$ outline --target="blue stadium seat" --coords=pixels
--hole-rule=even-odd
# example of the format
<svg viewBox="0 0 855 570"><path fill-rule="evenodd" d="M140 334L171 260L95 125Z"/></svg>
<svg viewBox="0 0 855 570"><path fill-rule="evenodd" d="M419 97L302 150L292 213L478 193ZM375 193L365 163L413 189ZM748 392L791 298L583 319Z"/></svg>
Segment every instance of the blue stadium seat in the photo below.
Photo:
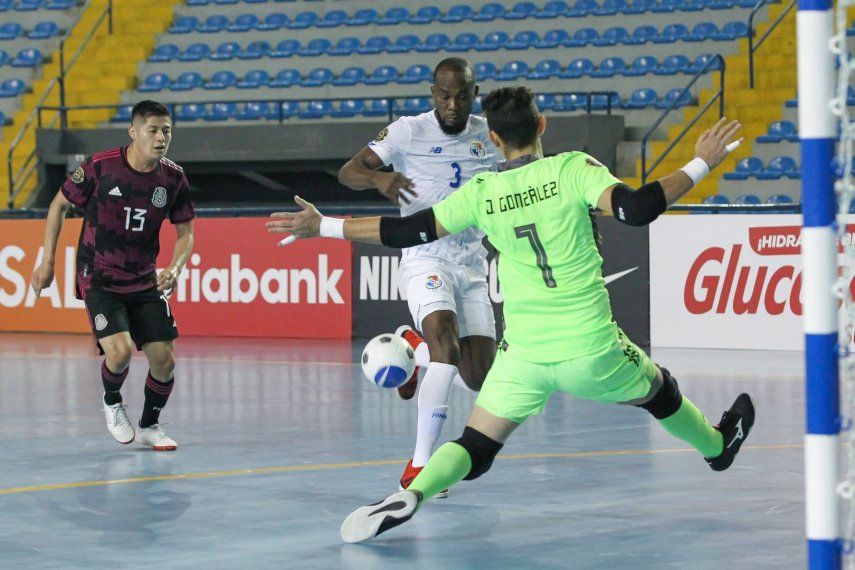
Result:
<svg viewBox="0 0 855 570"><path fill-rule="evenodd" d="M393 66L389 65L385 65L377 68L364 80L364 83L370 85L384 85L394 81L397 79L398 73L397 69Z"/></svg>
<svg viewBox="0 0 855 570"><path fill-rule="evenodd" d="M332 102L328 100L318 100L316 101L309 101L305 109L298 114L301 119L318 119L331 114L333 110Z"/></svg>
<svg viewBox="0 0 855 570"><path fill-rule="evenodd" d="M292 39L287 39L279 42L274 50L269 53L269 56L275 58L285 58L294 56L299 50L301 46L299 41Z"/></svg>
<svg viewBox="0 0 855 570"><path fill-rule="evenodd" d="M653 7L657 4L656 0L632 0L620 11L626 15L634 15L646 13L652 10Z"/></svg>
<svg viewBox="0 0 855 570"><path fill-rule="evenodd" d="M476 51L495 51L504 48L507 43L509 43L509 38L508 34L502 31L495 31L487 34L482 42L475 46Z"/></svg>
<svg viewBox="0 0 855 570"><path fill-rule="evenodd" d="M706 6L705 0L684 0L680 7L680 11L688 12L689 11L699 11L703 10Z"/></svg>
<svg viewBox="0 0 855 570"><path fill-rule="evenodd" d="M505 9L501 4L493 2L491 3L484 4L479 11L471 16L471 20L481 22L488 21L492 21L503 16Z"/></svg>
<svg viewBox="0 0 855 570"><path fill-rule="evenodd" d="M113 123L126 123L131 121L132 115L131 116L132 109L132 105L123 105L118 108L116 113L111 117L110 122Z"/></svg>
<svg viewBox="0 0 855 570"><path fill-rule="evenodd" d="M245 49L240 51L237 55L237 58L243 60L250 60L259 59L268 55L272 51L269 42L261 40L251 41Z"/></svg>
<svg viewBox="0 0 855 570"><path fill-rule="evenodd" d="M673 43L681 40L686 37L689 33L687 26L681 23L671 24L665 26L660 33L661 34L651 39L655 43Z"/></svg>
<svg viewBox="0 0 855 570"><path fill-rule="evenodd" d="M323 55L332 45L331 41L326 38L319 38L311 40L297 51L298 55L305 57L313 57Z"/></svg>
<svg viewBox="0 0 855 570"><path fill-rule="evenodd" d="M727 205L730 203L728 198L726 196L719 194L714 194L707 197L703 199L703 204L712 205Z"/></svg>
<svg viewBox="0 0 855 570"><path fill-rule="evenodd" d="M219 102L212 104L208 113L204 116L204 120L209 121L224 121L231 118L234 118L238 112L236 103L232 102Z"/></svg>
<svg viewBox="0 0 855 570"><path fill-rule="evenodd" d="M237 77L235 73L229 70L222 70L214 73L208 81L203 86L204 89L209 90L219 90L233 87L237 82Z"/></svg>
<svg viewBox="0 0 855 570"><path fill-rule="evenodd" d="M301 79L300 86L305 87L320 87L333 82L334 74L330 68L317 68L310 71L305 78Z"/></svg>
<svg viewBox="0 0 855 570"><path fill-rule="evenodd" d="M716 10L720 10L731 9L738 5L735 0L707 0L706 5L708 9Z"/></svg>
<svg viewBox="0 0 855 570"><path fill-rule="evenodd" d="M406 34L399 37L384 50L388 53L406 53L414 50L420 43L420 39L415 34Z"/></svg>
<svg viewBox="0 0 855 570"><path fill-rule="evenodd" d="M655 90L648 88L643 88L633 91L628 100L624 101L621 105L622 108L627 109L644 109L653 106L658 99L658 95Z"/></svg>
<svg viewBox="0 0 855 570"><path fill-rule="evenodd" d="M339 102L337 106L334 107L330 114L332 117L341 118L350 118L362 114L365 109L365 104L363 100L359 99L347 99Z"/></svg>
<svg viewBox="0 0 855 570"><path fill-rule="evenodd" d="M286 88L300 83L301 77L299 70L294 69L284 69L279 71L269 83L268 85L273 88Z"/></svg>
<svg viewBox="0 0 855 570"><path fill-rule="evenodd" d="M690 73L697 73L701 71L707 63L711 61L715 56L712 54L701 54L696 58L694 62L687 70ZM721 68L721 62L717 60L708 69L708 71L717 70Z"/></svg>
<svg viewBox="0 0 855 570"><path fill-rule="evenodd" d="M767 134L759 136L756 141L759 143L778 143L783 141L798 142L799 138L797 133L795 124L790 121L784 120L774 122L769 126Z"/></svg>
<svg viewBox="0 0 855 570"><path fill-rule="evenodd" d="M626 28L618 26L619 27L612 27L605 30L599 38L592 40L592 44L599 47L606 46L614 46L624 41L629 36L629 32Z"/></svg>
<svg viewBox="0 0 855 570"><path fill-rule="evenodd" d="M537 33L533 31L521 31L516 33L511 41L506 45L506 49L513 50L524 50L535 47L540 40L540 39Z"/></svg>
<svg viewBox="0 0 855 570"><path fill-rule="evenodd" d="M526 77L531 80L545 80L554 77L558 77L561 70L561 65L557 60L551 59L539 61L534 68L527 73Z"/></svg>
<svg viewBox="0 0 855 570"><path fill-rule="evenodd" d="M413 25L424 25L432 23L440 19L442 14L440 8L436 6L424 6L419 8L417 12L408 19L408 22Z"/></svg>
<svg viewBox="0 0 855 570"><path fill-rule="evenodd" d="M563 45L570 39L570 35L566 30L560 29L556 29L547 31L535 46L539 49L548 49L558 47Z"/></svg>
<svg viewBox="0 0 855 570"><path fill-rule="evenodd" d="M225 15L217 14L208 17L203 24L198 27L196 31L203 33L217 33L226 29L229 23L228 19Z"/></svg>
<svg viewBox="0 0 855 570"><path fill-rule="evenodd" d="M291 118L299 115L300 111L300 106L299 102L295 101L285 101L281 103L280 108L282 118Z"/></svg>
<svg viewBox="0 0 855 570"><path fill-rule="evenodd" d="M14 0L0 0L0 12L5 12L10 10L14 8Z"/></svg>
<svg viewBox="0 0 855 570"><path fill-rule="evenodd" d="M177 121L186 122L191 122L202 119L206 114L206 112L204 104L196 103L186 103L178 106L176 110L176 117Z"/></svg>
<svg viewBox="0 0 855 570"><path fill-rule="evenodd" d="M235 116L237 120L242 121L266 119L274 119L278 118L278 113L275 107L266 101L249 101L244 103Z"/></svg>
<svg viewBox="0 0 855 570"><path fill-rule="evenodd" d="M30 32L27 36L30 39L46 39L55 36L60 35L60 31L56 22L50 21L45 21L43 22L39 22Z"/></svg>
<svg viewBox="0 0 855 570"><path fill-rule="evenodd" d="M644 25L636 28L630 36L626 37L621 42L626 45L640 45L648 42L652 42L654 38L658 36L658 31L654 26L648 25Z"/></svg>
<svg viewBox="0 0 855 570"><path fill-rule="evenodd" d="M763 164L762 160L756 157L747 157L738 161L735 171L723 174L723 178L727 180L746 180L755 175L763 170Z"/></svg>
<svg viewBox="0 0 855 570"><path fill-rule="evenodd" d="M9 62L10 58L9 53L4 50L0 50L0 66L6 65Z"/></svg>
<svg viewBox="0 0 855 570"><path fill-rule="evenodd" d="M385 36L373 36L368 39L361 47L356 50L359 55L368 55L380 53L388 48L391 42L389 38Z"/></svg>
<svg viewBox="0 0 855 570"><path fill-rule="evenodd" d="M380 116L385 117L389 115L389 108L390 110L389 100L385 99L377 99L371 100L370 104L366 102L365 108L361 115L368 117L376 117Z"/></svg>
<svg viewBox="0 0 855 570"><path fill-rule="evenodd" d="M696 24L690 33L683 37L683 41L690 42L698 42L705 41L712 38L714 34L719 32L718 28L714 22L701 22Z"/></svg>
<svg viewBox="0 0 855 570"><path fill-rule="evenodd" d="M15 97L25 92L26 90L26 83L21 79L15 78L11 78L0 83L0 97Z"/></svg>
<svg viewBox="0 0 855 570"><path fill-rule="evenodd" d="M397 82L403 84L415 84L423 82L431 82L432 78L432 70L427 65L419 64L408 67L407 69L402 75L398 77Z"/></svg>
<svg viewBox="0 0 855 570"><path fill-rule="evenodd" d="M265 70L251 70L245 74L243 79L236 84L236 87L240 89L256 89L266 85L270 80L270 74Z"/></svg>
<svg viewBox="0 0 855 570"><path fill-rule="evenodd" d="M445 23L458 23L471 18L474 13L471 7L467 4L461 4L451 7L445 14L440 17L440 22Z"/></svg>
<svg viewBox="0 0 855 570"><path fill-rule="evenodd" d="M471 50L481 41L475 33L465 32L458 35L446 48L447 51L456 52L463 52Z"/></svg>
<svg viewBox="0 0 855 570"><path fill-rule="evenodd" d="M557 101L554 107L555 110L564 111L572 111L586 108L588 101L587 94L571 93L562 96L560 101Z"/></svg>
<svg viewBox="0 0 855 570"><path fill-rule="evenodd" d="M43 60L42 52L38 49L32 48L24 48L19 51L17 55L11 63L11 67L35 67L41 64Z"/></svg>
<svg viewBox="0 0 855 570"><path fill-rule="evenodd" d="M137 90L141 92L158 92L168 87L170 83L170 79L168 75L164 73L155 73L147 76L140 85L138 85Z"/></svg>
<svg viewBox="0 0 855 570"><path fill-rule="evenodd" d="M746 195L741 195L734 200L734 204L743 205L758 205L762 203L759 197L753 194L744 194Z"/></svg>
<svg viewBox="0 0 855 570"><path fill-rule="evenodd" d="M604 0L601 6L592 13L597 16L614 16L621 12L626 8L627 4L626 0Z"/></svg>
<svg viewBox="0 0 855 570"><path fill-rule="evenodd" d="M542 19L553 19L563 17L571 10L568 4L565 0L551 0L544 5L543 9L535 14L535 18Z"/></svg>
<svg viewBox="0 0 855 570"><path fill-rule="evenodd" d="M286 28L289 21L288 16L282 13L272 13L265 16L264 20L257 24L256 28L260 31L274 31Z"/></svg>
<svg viewBox="0 0 855 570"><path fill-rule="evenodd" d="M521 77L525 77L529 70L527 63L520 61L511 61L505 64L500 72L496 74L495 79L501 81L514 81Z"/></svg>
<svg viewBox="0 0 855 570"><path fill-rule="evenodd" d="M565 42L566 47L583 47L593 43L599 36L598 32L592 28L579 28L570 39Z"/></svg>
<svg viewBox="0 0 855 570"><path fill-rule="evenodd" d="M191 16L183 16L176 19L172 26L169 28L168 33L177 34L183 34L195 31L199 28L200 24L198 18Z"/></svg>
<svg viewBox="0 0 855 570"><path fill-rule="evenodd" d="M195 43L188 45L184 52L179 54L177 57L178 61L187 62L195 62L209 57L211 53L210 46L206 43Z"/></svg>
<svg viewBox="0 0 855 570"><path fill-rule="evenodd" d="M480 62L475 64L475 70L476 76L479 81L494 78L497 71L495 65L491 62Z"/></svg>
<svg viewBox="0 0 855 570"><path fill-rule="evenodd" d="M360 40L355 37L342 37L334 46L327 50L327 55L334 56L349 56L360 47Z"/></svg>
<svg viewBox="0 0 855 570"><path fill-rule="evenodd" d="M769 197L766 202L767 204L784 205L793 204L794 202L790 196L782 194L776 194Z"/></svg>
<svg viewBox="0 0 855 570"><path fill-rule="evenodd" d="M363 82L367 74L365 68L353 66L355 67L349 67L343 70L331 83L335 86L351 86Z"/></svg>
<svg viewBox="0 0 855 570"><path fill-rule="evenodd" d="M15 11L35 11L41 8L43 4L43 0L19 0L15 6Z"/></svg>
<svg viewBox="0 0 855 570"><path fill-rule="evenodd" d="M657 75L673 75L686 72L692 64L686 55L678 54L668 56L662 61L662 65L657 69L652 72Z"/></svg>
<svg viewBox="0 0 855 570"><path fill-rule="evenodd" d="M206 6L210 4L212 0L186 0L186 2L187 6L196 7Z"/></svg>
<svg viewBox="0 0 855 570"><path fill-rule="evenodd" d="M378 19L376 23L379 25L397 25L402 24L408 20L410 16L409 10L405 7L397 7L389 8L383 16Z"/></svg>
<svg viewBox="0 0 855 570"><path fill-rule="evenodd" d="M528 1L520 1L515 4L510 11L506 11L502 16L505 20L519 20L534 17L538 11L538 7L534 2Z"/></svg>
<svg viewBox="0 0 855 570"><path fill-rule="evenodd" d="M184 72L179 75L175 82L169 85L169 89L173 91L185 91L192 90L203 85L204 81L200 73L196 72Z"/></svg>
<svg viewBox="0 0 855 570"><path fill-rule="evenodd" d="M436 52L445 49L451 42L449 36L443 33L435 33L427 36L424 41L415 48L417 52Z"/></svg>
<svg viewBox="0 0 855 570"><path fill-rule="evenodd" d="M614 109L620 106L621 101L620 97L616 92L611 95L597 94L591 96L591 106L592 110L601 110Z"/></svg>
<svg viewBox="0 0 855 570"><path fill-rule="evenodd" d="M756 177L761 180L777 180L783 178L796 179L800 178L798 166L793 158L789 156L779 156L772 159L762 172L756 173Z"/></svg>
<svg viewBox="0 0 855 570"><path fill-rule="evenodd" d="M318 19L318 15L313 11L305 11L296 15L293 20L289 20L286 24L285 27L289 29L305 29L314 26Z"/></svg>
<svg viewBox="0 0 855 570"><path fill-rule="evenodd" d="M622 74L623 70L627 67L625 61L620 57L608 57L603 60L596 69L590 73L590 77L607 78Z"/></svg>
<svg viewBox="0 0 855 570"><path fill-rule="evenodd" d="M240 53L241 49L240 45L235 42L225 42L216 47L215 51L211 52L208 56L209 59L217 61L227 61L233 59Z"/></svg>
<svg viewBox="0 0 855 570"><path fill-rule="evenodd" d="M12 40L22 36L24 32L22 25L16 22L11 22L0 25L0 40Z"/></svg>
<svg viewBox="0 0 855 570"><path fill-rule="evenodd" d="M652 72L659 67L659 62L654 56L641 56L636 58L630 66L623 69L622 74L625 76L642 76Z"/></svg>
<svg viewBox="0 0 855 570"><path fill-rule="evenodd" d="M324 14L323 18L316 21L315 26L319 28L332 28L344 25L349 19L348 14L343 10L332 10Z"/></svg>
<svg viewBox="0 0 855 570"><path fill-rule="evenodd" d="M748 27L746 23L741 21L732 21L725 24L721 29L721 30L713 34L713 39L717 41L731 41L743 37L747 37L748 33Z"/></svg>
<svg viewBox="0 0 855 570"><path fill-rule="evenodd" d="M78 0L48 0L44 6L49 10L67 10L76 6Z"/></svg>
<svg viewBox="0 0 855 570"><path fill-rule="evenodd" d="M588 58L579 58L570 62L565 70L559 73L559 77L565 79L579 78L589 74L595 69L593 63Z"/></svg>
<svg viewBox="0 0 855 570"><path fill-rule="evenodd" d="M214 5L233 5L238 3L238 0L213 0Z"/></svg>
<svg viewBox="0 0 855 570"><path fill-rule="evenodd" d="M678 108L690 105L694 102L691 94L683 88L671 88L661 100L654 105L658 109L667 109L671 107L672 103L675 103L674 108Z"/></svg>
<svg viewBox="0 0 855 570"><path fill-rule="evenodd" d="M686 0L660 0L658 4L652 6L650 11L653 13L670 13L674 12L682 7L685 1Z"/></svg>
<svg viewBox="0 0 855 570"><path fill-rule="evenodd" d="M397 114L407 116L416 115L430 111L432 106L428 97L412 97L404 99L402 105L394 109Z"/></svg>
<svg viewBox="0 0 855 570"><path fill-rule="evenodd" d="M180 48L174 44L162 44L157 46L153 54L148 59L149 62L169 62L177 58L181 55Z"/></svg>
<svg viewBox="0 0 855 570"><path fill-rule="evenodd" d="M226 29L230 32L246 32L257 28L260 22L258 16L255 14L240 14L235 19Z"/></svg>
<svg viewBox="0 0 855 570"><path fill-rule="evenodd" d="M576 0L571 9L565 14L570 17L584 17L592 14L599 9L598 3L594 0Z"/></svg>
<svg viewBox="0 0 855 570"><path fill-rule="evenodd" d="M364 8L356 11L352 17L346 22L346 26L361 26L373 24L379 19L379 14L374 8Z"/></svg>
<svg viewBox="0 0 855 570"><path fill-rule="evenodd" d="M482 112L482 96L478 96L474 98L472 108L472 114L480 115Z"/></svg>

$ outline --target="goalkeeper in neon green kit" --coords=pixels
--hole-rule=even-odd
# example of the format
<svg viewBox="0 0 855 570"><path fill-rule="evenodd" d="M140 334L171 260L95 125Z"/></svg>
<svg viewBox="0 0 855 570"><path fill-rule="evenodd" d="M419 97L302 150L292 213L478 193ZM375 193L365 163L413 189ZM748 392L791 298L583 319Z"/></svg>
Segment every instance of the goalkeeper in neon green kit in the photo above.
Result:
<svg viewBox="0 0 855 570"><path fill-rule="evenodd" d="M754 423L754 405L747 393L739 396L717 426L711 426L702 413L681 393L674 378L631 342L614 322L588 209L597 208L630 225L647 225L728 155L727 143L739 130L739 123L722 120L701 136L696 146L696 158L675 173L634 190L623 184L595 159L579 151L543 158L540 140L547 121L538 113L531 90L517 86L494 90L483 101L491 139L507 160L501 172L480 174L434 207L404 218L381 217L346 219L323 217L312 205L297 197L302 212L274 214L267 226L270 232L292 233L292 239L321 236L380 243L393 247L407 247L475 227L485 232L500 254L499 277L504 289L505 336L461 437L439 448L409 488L378 503L355 510L344 522L340 532L345 542L363 542L410 519L425 500L463 479L472 480L486 472L512 432L530 416L540 413L549 398L556 390L594 401L628 404L646 409L670 433L696 448L715 471L728 469Z"/></svg>

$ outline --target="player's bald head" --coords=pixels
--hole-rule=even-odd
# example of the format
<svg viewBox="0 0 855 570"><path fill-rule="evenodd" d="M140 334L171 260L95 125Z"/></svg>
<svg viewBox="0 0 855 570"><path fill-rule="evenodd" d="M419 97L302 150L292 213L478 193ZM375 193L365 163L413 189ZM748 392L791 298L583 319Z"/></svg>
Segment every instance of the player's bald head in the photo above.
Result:
<svg viewBox="0 0 855 570"><path fill-rule="evenodd" d="M465 59L453 57L442 60L435 68L431 91L434 101L436 117L443 132L450 134L456 134L462 132L466 127L478 89L473 66Z"/></svg>
<svg viewBox="0 0 855 570"><path fill-rule="evenodd" d="M436 85L439 76L447 74L457 76L465 83L474 87L476 81L476 77L474 68L470 62L462 58L456 57L451 57L440 61L435 68L433 74L433 81Z"/></svg>

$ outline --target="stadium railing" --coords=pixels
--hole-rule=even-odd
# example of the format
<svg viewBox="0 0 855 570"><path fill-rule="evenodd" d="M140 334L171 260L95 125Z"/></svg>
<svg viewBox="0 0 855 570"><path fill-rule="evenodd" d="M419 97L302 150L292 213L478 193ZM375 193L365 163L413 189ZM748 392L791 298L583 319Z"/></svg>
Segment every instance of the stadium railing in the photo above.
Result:
<svg viewBox="0 0 855 570"><path fill-rule="evenodd" d="M756 31L753 20L762 7L769 3L770 0L759 0L751 12L747 23L748 27L748 43L749 47L748 51L749 59L749 84L751 89L754 89L755 77L754 54L762 45L769 36L777 27L789 13L796 4L798 0L791 0L788 5L760 39L755 42Z"/></svg>

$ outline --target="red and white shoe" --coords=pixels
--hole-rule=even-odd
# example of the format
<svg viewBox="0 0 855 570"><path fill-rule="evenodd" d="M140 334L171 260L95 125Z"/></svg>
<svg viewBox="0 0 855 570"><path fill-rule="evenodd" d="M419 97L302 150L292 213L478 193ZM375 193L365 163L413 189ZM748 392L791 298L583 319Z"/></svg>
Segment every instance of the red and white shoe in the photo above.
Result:
<svg viewBox="0 0 855 570"><path fill-rule="evenodd" d="M425 342L423 338L414 330L409 325L401 325L395 332L395 334L405 339L414 351L421 344ZM419 367L417 366L409 380L397 388L399 396L404 400L409 400L413 398L416 392L418 381Z"/></svg>
<svg viewBox="0 0 855 570"><path fill-rule="evenodd" d="M408 461L399 483L399 491L407 490L412 483L422 470L424 466L416 467L412 465L412 459L408 460ZM440 499L448 497L448 488L434 495L434 498Z"/></svg>
<svg viewBox="0 0 855 570"><path fill-rule="evenodd" d="M140 428L138 431L138 442L145 446L149 446L155 451L173 451L177 449L177 443L166 435L159 424L155 424L147 428Z"/></svg>

